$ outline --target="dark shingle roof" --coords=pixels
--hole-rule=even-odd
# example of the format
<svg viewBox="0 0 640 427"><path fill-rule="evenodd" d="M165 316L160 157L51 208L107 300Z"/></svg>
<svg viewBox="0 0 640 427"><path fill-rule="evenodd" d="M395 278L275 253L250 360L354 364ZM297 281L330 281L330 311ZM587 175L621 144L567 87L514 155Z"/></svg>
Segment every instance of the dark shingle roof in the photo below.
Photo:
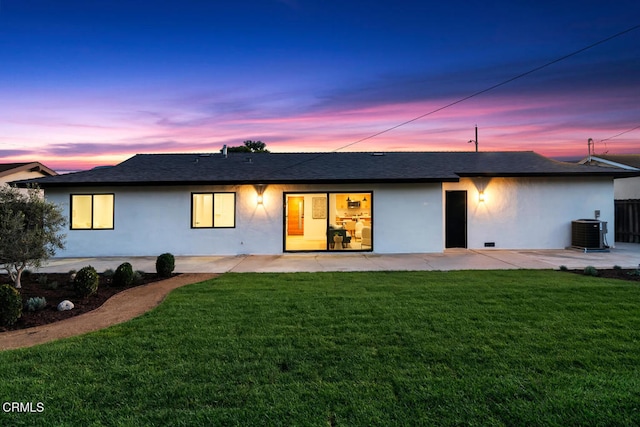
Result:
<svg viewBox="0 0 640 427"><path fill-rule="evenodd" d="M456 181L463 176L515 177L526 176L628 176L629 172L613 169L560 162L552 160L532 152L390 152L381 153L229 153L227 158L220 154L139 154L116 166L51 177L42 178L35 180L43 187L106 185L168 185L213 183L220 184L318 183L415 182L433 182Z"/></svg>

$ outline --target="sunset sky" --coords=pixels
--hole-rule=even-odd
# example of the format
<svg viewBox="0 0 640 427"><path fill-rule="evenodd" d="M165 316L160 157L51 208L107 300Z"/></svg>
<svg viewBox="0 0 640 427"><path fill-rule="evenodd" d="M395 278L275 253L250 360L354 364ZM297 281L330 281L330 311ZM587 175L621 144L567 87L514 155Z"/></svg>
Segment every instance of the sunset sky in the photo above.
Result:
<svg viewBox="0 0 640 427"><path fill-rule="evenodd" d="M117 163L137 153L190 152L218 152L223 145L241 145L244 140L262 140L271 151L468 151L473 150L474 126L478 125L480 151L532 150L551 157L586 156L588 138L595 140L597 153L640 153L640 28L640 1L598 1L406 1L260 0L246 1L182 0L1 0L0 5L0 162L39 161L56 170L75 170ZM458 101L594 44L591 48L464 101ZM371 136L423 115L420 119L377 136Z"/></svg>

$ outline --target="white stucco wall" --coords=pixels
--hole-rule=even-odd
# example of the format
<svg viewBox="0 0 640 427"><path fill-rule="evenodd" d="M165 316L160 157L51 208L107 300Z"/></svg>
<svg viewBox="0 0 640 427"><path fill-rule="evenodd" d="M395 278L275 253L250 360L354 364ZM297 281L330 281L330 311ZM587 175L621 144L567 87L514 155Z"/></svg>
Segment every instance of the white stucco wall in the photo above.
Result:
<svg viewBox="0 0 640 427"><path fill-rule="evenodd" d="M439 182L434 184L407 184L379 185L374 193L373 238L374 250L378 253L422 253L443 252L443 231L442 186Z"/></svg>
<svg viewBox="0 0 640 427"><path fill-rule="evenodd" d="M610 245L614 245L614 215L613 180L609 178L592 178L587 177L577 179L555 178L464 178L458 183L444 183L444 190L466 190L468 195L468 249L485 248L485 242L495 242L495 249L549 249L564 248L571 245L571 221L583 218L594 218L594 210L600 210L600 220L608 222L609 232L607 236ZM479 191L484 191L485 202L478 202Z"/></svg>
<svg viewBox="0 0 640 427"><path fill-rule="evenodd" d="M279 254L283 252L283 193L316 191L343 192L372 191L374 253L438 252L442 250L442 230L441 185L437 183L422 185L387 185L383 184L347 186L343 185L321 186L312 185L296 186L268 185L264 191L264 201L261 206L256 203L257 190L252 186L190 186L168 187L80 188L63 190L47 189L45 197L61 206L66 218L70 217L70 194L115 193L115 218L113 230L66 230L66 248L56 256L80 257L87 256L153 256L167 251L177 255ZM236 192L236 228L220 229L194 229L190 227L191 193L205 191ZM305 218L313 217L309 211Z"/></svg>
<svg viewBox="0 0 640 427"><path fill-rule="evenodd" d="M633 177L629 178L622 178L614 180L614 194L615 200L619 200L640 199L640 177Z"/></svg>
<svg viewBox="0 0 640 427"><path fill-rule="evenodd" d="M526 179L465 179L457 183L342 185L268 185L264 191L264 202L261 206L256 203L257 191L254 186L202 186L146 187L53 189L46 190L46 198L62 206L65 217L69 218L70 194L115 193L115 221L113 230L67 230L66 249L56 256L82 257L87 256L153 256L165 252L181 255L279 254L283 252L284 226L283 193L326 192L372 192L373 248L375 253L425 253L442 252L444 248L444 195L446 190L468 190L468 248L484 248L484 242L495 242L495 249L527 249L562 248L570 245L572 219L593 218L595 209L601 210L601 220L609 222L609 244L613 245L614 216L613 183L611 179L586 178L578 180L554 178ZM236 227L224 229L191 229L191 192L223 192L236 192ZM478 192L484 188L486 202L478 203ZM304 218L312 218L308 211Z"/></svg>

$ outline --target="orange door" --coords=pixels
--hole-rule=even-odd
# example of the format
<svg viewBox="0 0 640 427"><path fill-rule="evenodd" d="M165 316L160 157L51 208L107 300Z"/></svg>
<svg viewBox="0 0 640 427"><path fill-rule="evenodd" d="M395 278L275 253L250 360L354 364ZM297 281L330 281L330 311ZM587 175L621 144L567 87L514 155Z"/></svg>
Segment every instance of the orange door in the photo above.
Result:
<svg viewBox="0 0 640 427"><path fill-rule="evenodd" d="M287 206L288 225L287 226L287 235L304 235L304 197L288 197Z"/></svg>

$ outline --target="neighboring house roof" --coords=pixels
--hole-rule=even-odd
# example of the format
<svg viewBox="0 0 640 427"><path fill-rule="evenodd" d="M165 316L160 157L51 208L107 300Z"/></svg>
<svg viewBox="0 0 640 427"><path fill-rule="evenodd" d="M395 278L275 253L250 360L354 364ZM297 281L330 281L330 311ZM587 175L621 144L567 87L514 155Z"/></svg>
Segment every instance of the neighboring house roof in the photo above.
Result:
<svg viewBox="0 0 640 427"><path fill-rule="evenodd" d="M57 173L39 162L28 162L24 163L0 163L0 178L2 181L6 181L6 179L1 179L7 177L21 173L28 172L38 172L45 176L53 176L57 175Z"/></svg>
<svg viewBox="0 0 640 427"><path fill-rule="evenodd" d="M609 167L615 167L630 170L640 170L640 154L615 155L601 154L603 155L591 156L580 161L579 164L588 164L590 160L592 164L603 165Z"/></svg>
<svg viewBox="0 0 640 427"><path fill-rule="evenodd" d="M35 180L44 188L50 187L126 185L238 184L301 183L436 182L457 181L464 176L506 177L559 176L635 176L639 173L555 161L532 152L370 152L325 153L229 153L226 157L220 153L206 154L139 154L115 166L39 179Z"/></svg>

